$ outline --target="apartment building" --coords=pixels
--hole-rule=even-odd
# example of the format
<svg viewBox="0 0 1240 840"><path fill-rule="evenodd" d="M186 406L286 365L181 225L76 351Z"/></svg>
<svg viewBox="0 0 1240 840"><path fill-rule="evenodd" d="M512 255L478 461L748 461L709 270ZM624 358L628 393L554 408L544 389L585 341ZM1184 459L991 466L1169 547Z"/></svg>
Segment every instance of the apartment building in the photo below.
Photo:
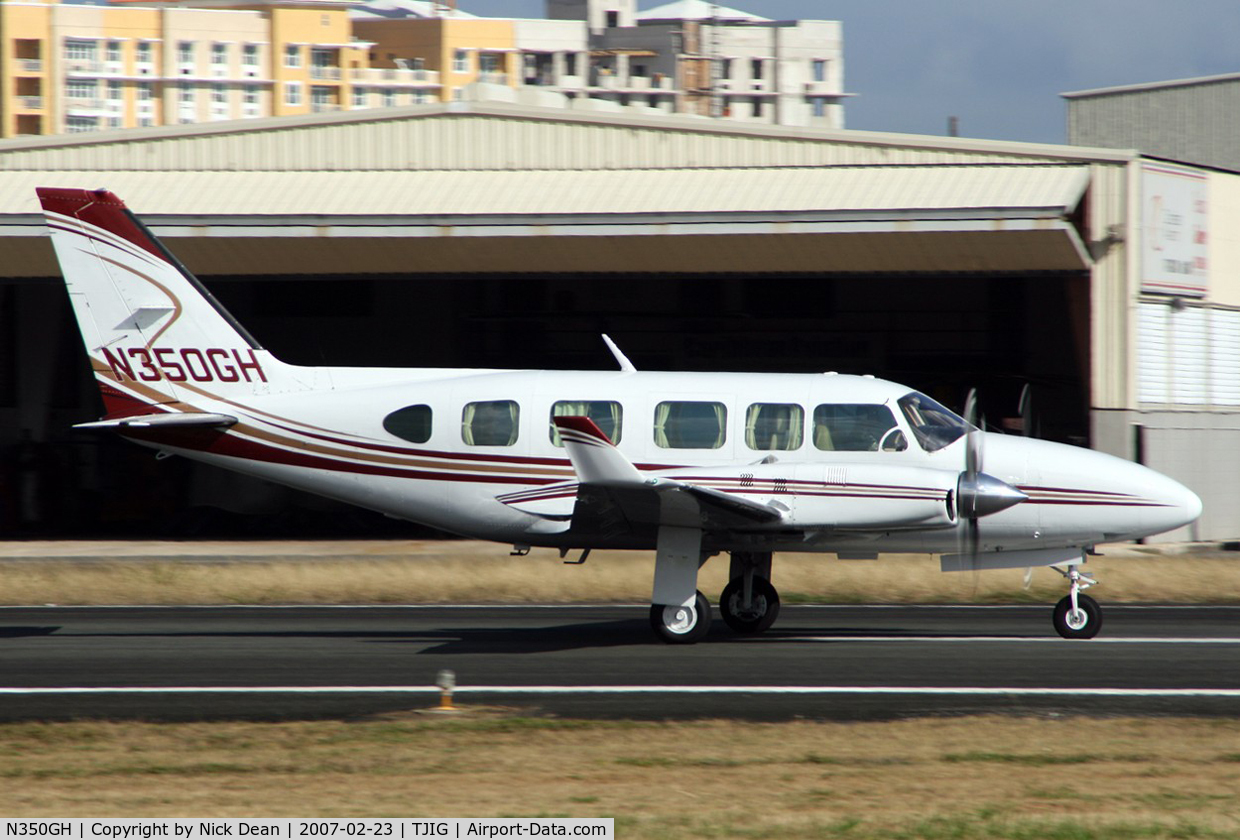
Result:
<svg viewBox="0 0 1240 840"><path fill-rule="evenodd" d="M487 19L424 0L117 0L106 6L69 5L50 0L0 1L0 138L422 104L466 98L498 98L545 106L690 114L738 121L836 129L844 127L841 25L833 21L775 21L700 0L681 0L638 13L635 0L547 0L545 19Z"/></svg>
<svg viewBox="0 0 1240 840"><path fill-rule="evenodd" d="M427 97L419 102L458 99L463 86L474 83L513 86L521 82L513 21L504 19L468 18L451 16L421 17L408 16L397 18L357 17L352 21L353 35L371 44L369 58L372 72L383 73L396 69L406 69L435 81L434 90L426 90Z"/></svg>
<svg viewBox="0 0 1240 840"><path fill-rule="evenodd" d="M0 136L9 137L302 114L353 108L411 104L439 98L436 74L396 68L373 72L369 65L370 43L356 40L347 12L352 2L337 0L197 0L167 3L125 0L105 7L41 2L0 2Z"/></svg>

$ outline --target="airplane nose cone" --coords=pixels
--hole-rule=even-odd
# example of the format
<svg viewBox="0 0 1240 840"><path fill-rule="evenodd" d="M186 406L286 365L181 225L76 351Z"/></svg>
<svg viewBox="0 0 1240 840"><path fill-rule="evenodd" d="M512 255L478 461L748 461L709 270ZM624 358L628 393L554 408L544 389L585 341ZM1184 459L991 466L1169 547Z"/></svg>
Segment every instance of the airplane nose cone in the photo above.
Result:
<svg viewBox="0 0 1240 840"><path fill-rule="evenodd" d="M1165 476L1160 476L1162 486L1158 487L1157 498L1168 507L1166 514L1173 524L1168 525L1167 530L1181 527L1191 524L1199 518L1203 509L1202 501L1196 493L1178 482Z"/></svg>

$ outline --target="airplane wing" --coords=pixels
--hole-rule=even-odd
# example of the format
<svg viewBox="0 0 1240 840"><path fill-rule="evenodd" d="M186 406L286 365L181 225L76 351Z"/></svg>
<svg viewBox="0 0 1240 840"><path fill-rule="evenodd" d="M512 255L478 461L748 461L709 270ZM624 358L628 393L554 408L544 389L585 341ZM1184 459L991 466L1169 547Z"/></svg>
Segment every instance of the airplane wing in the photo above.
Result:
<svg viewBox="0 0 1240 840"><path fill-rule="evenodd" d="M735 495L671 478L641 472L611 442L591 419L584 417L558 417L554 420L578 479L570 517L572 531L603 534L612 537L649 531L662 525L697 528L705 530L750 528L779 521L784 514L776 508ZM553 497L561 499L561 519L567 506L567 486L557 485L540 490L544 505ZM533 510L527 493L524 501L500 499L523 509Z"/></svg>

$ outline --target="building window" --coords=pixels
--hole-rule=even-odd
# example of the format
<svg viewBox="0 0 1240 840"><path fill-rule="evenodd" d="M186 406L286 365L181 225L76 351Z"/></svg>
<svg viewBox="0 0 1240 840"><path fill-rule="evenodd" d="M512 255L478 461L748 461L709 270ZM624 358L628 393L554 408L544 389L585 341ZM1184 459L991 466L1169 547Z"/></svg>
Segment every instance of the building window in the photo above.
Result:
<svg viewBox="0 0 1240 840"><path fill-rule="evenodd" d="M392 89L384 89L382 92L383 107L396 107L396 92Z"/></svg>
<svg viewBox="0 0 1240 840"><path fill-rule="evenodd" d="M244 88L244 103L247 105L259 105L259 88L255 85L246 85Z"/></svg>
<svg viewBox="0 0 1240 840"><path fill-rule="evenodd" d="M152 62L152 45L148 42L139 42L136 46L136 61L139 63L144 63L148 64Z"/></svg>
<svg viewBox="0 0 1240 840"><path fill-rule="evenodd" d="M120 102L122 99L122 87L120 81L111 80L107 82L107 99L113 102Z"/></svg>
<svg viewBox="0 0 1240 840"><path fill-rule="evenodd" d="M454 51L453 64L453 73L469 73L469 51L458 49Z"/></svg>
<svg viewBox="0 0 1240 840"><path fill-rule="evenodd" d="M120 62L122 59L120 42L116 41L108 41L106 47L106 60L110 62Z"/></svg>
<svg viewBox="0 0 1240 840"><path fill-rule="evenodd" d="M755 80L761 80L763 77L763 65L764 63L762 59L753 59L751 62L751 78Z"/></svg>
<svg viewBox="0 0 1240 840"><path fill-rule="evenodd" d="M608 10L606 13L606 24L607 28L615 28L619 26L619 15L618 11L612 10Z"/></svg>
<svg viewBox="0 0 1240 840"><path fill-rule="evenodd" d="M212 101L219 104L223 104L227 103L227 90L225 85L221 84L214 84L212 87Z"/></svg>
<svg viewBox="0 0 1240 840"><path fill-rule="evenodd" d="M71 61L95 61L97 54L97 45L95 41L91 40L70 39L65 41L65 59Z"/></svg>
<svg viewBox="0 0 1240 840"><path fill-rule="evenodd" d="M259 65L258 50L258 46L254 44L245 44L243 47L242 64L247 67L255 67Z"/></svg>
<svg viewBox="0 0 1240 840"><path fill-rule="evenodd" d="M286 45L285 50L285 59L284 63L285 67L296 68L301 66L301 48L297 45Z"/></svg>
<svg viewBox="0 0 1240 840"><path fill-rule="evenodd" d="M300 82L287 82L285 85L285 105L296 106L302 104L302 86Z"/></svg>
<svg viewBox="0 0 1240 840"><path fill-rule="evenodd" d="M70 79L66 84L66 96L70 99L95 99L98 95L98 82L94 79Z"/></svg>
<svg viewBox="0 0 1240 840"><path fill-rule="evenodd" d="M818 82L826 81L827 73L827 60L816 59L812 61L812 77L813 81Z"/></svg>
<svg viewBox="0 0 1240 840"><path fill-rule="evenodd" d="M733 64L733 60L729 58L720 59L720 78L725 79L732 79Z"/></svg>
<svg viewBox="0 0 1240 840"><path fill-rule="evenodd" d="M194 60L194 42L183 41L178 43L178 62L181 64L192 64Z"/></svg>
<svg viewBox="0 0 1240 840"><path fill-rule="evenodd" d="M81 133L94 131L98 129L98 121L96 117L73 116L68 116L66 122L66 129L67 133Z"/></svg>
<svg viewBox="0 0 1240 840"><path fill-rule="evenodd" d="M822 97L815 97L810 100L813 116L819 118L826 116L826 99Z"/></svg>
<svg viewBox="0 0 1240 840"><path fill-rule="evenodd" d="M752 114L754 118L763 116L763 99L756 96L752 98Z"/></svg>
<svg viewBox="0 0 1240 840"><path fill-rule="evenodd" d="M222 43L214 43L212 46L212 65L226 65L228 60L227 57L227 45Z"/></svg>
<svg viewBox="0 0 1240 840"><path fill-rule="evenodd" d="M352 107L357 108L366 108L367 88L356 86L352 88L351 99Z"/></svg>
<svg viewBox="0 0 1240 840"><path fill-rule="evenodd" d="M149 82L139 82L137 88L137 98L139 101L146 102L152 100L152 84Z"/></svg>
<svg viewBox="0 0 1240 840"><path fill-rule="evenodd" d="M189 83L184 81L179 83L179 100L181 103L190 104L195 101L195 88Z"/></svg>

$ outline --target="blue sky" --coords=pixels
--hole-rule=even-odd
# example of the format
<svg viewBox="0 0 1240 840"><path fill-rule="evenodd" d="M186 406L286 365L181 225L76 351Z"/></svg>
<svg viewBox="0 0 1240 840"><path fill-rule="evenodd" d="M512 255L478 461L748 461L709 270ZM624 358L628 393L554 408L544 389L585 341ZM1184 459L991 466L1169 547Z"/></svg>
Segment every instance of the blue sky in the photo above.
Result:
<svg viewBox="0 0 1240 840"><path fill-rule="evenodd" d="M846 104L846 126L856 129L944 135L949 116L958 116L961 136L1056 143L1065 142L1066 106L1059 93L1114 85L1240 72L1240 3L1235 0L1190 0L1176 4L1158 0L895 0L733 0L724 4L775 19L827 19L843 21L846 91L857 95ZM542 17L542 0L457 0L461 9L490 16ZM660 5L663 0L639 0L640 9Z"/></svg>

